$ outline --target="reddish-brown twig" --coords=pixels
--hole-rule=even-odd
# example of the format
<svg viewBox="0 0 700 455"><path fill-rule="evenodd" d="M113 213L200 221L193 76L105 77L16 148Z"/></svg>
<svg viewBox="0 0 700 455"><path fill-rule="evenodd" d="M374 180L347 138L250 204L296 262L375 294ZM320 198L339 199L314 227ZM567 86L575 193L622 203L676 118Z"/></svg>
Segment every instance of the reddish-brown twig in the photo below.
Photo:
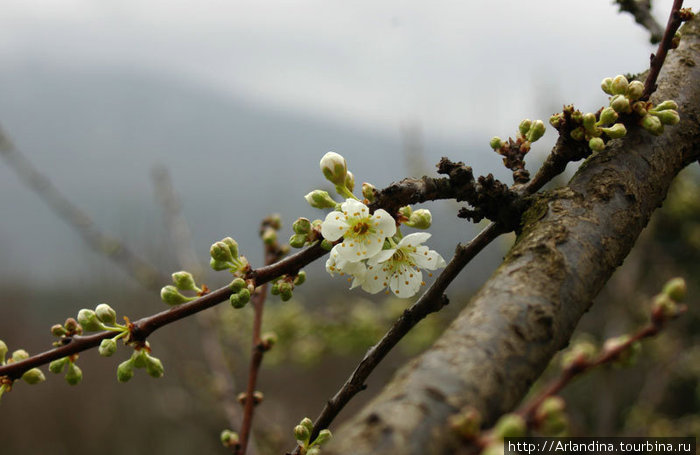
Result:
<svg viewBox="0 0 700 455"><path fill-rule="evenodd" d="M680 11L683 4L683 0L674 0L664 34L656 53L651 55L650 69L646 79L642 99L646 101L657 88L656 81L665 60L667 53L673 46L672 44L675 34L683 21L682 20Z"/></svg>

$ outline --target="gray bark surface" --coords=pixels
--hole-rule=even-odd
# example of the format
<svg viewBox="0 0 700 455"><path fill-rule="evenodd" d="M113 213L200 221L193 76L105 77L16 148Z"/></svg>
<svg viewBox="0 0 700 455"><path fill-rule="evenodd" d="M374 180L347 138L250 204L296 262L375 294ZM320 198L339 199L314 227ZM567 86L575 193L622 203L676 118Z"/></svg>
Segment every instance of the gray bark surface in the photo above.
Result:
<svg viewBox="0 0 700 455"><path fill-rule="evenodd" d="M627 137L609 143L605 151L593 155L583 164L567 186L538 196L536 201L523 217L523 229L503 262L457 318L429 350L403 367L377 397L339 429L323 454L416 454L449 453L451 437L446 426L447 418L467 405L476 407L488 424L516 406L556 352L566 346L579 320L613 272L624 260L655 209L662 204L670 184L679 171L700 158L700 17L684 26L681 47L670 53L659 79L659 88L651 100L674 99L680 106L681 124L667 128L663 135L656 138L640 128L630 128Z"/></svg>

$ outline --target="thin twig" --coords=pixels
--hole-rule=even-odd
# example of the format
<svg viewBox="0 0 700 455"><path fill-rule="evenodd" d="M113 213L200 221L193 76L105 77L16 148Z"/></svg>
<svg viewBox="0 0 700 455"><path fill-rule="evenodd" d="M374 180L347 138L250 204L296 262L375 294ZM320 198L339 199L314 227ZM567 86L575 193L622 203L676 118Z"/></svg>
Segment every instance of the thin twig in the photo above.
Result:
<svg viewBox="0 0 700 455"><path fill-rule="evenodd" d="M664 31L661 26L656 20L651 13L651 0L616 0L616 2L619 6L620 10L632 14L635 20L635 22L644 27L650 34L650 43L655 44L661 40Z"/></svg>
<svg viewBox="0 0 700 455"><path fill-rule="evenodd" d="M656 82L668 52L672 48L672 44L675 34L682 22L680 10L683 4L683 0L674 0L673 4L662 40L659 44L656 54L651 54L650 69L644 84L644 91L641 100L647 100L657 88Z"/></svg>
<svg viewBox="0 0 700 455"><path fill-rule="evenodd" d="M42 174L14 145L0 128L0 154L21 179L28 186L62 219L75 230L92 249L110 259L145 287L152 290L159 290L163 283L170 281L158 269L129 250L123 242L100 231L89 216L75 205L58 190L46 175Z"/></svg>

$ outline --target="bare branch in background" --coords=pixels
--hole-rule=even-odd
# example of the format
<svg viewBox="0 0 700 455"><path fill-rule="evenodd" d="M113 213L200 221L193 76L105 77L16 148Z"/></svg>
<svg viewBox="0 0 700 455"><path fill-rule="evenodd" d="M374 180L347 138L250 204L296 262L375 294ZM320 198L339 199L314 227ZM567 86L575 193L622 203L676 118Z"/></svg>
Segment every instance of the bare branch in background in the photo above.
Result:
<svg viewBox="0 0 700 455"><path fill-rule="evenodd" d="M616 3L619 7L621 12L627 12L633 15L635 22L642 26L650 32L650 42L653 44L660 42L662 38L664 30L661 26L651 14L651 0L616 0Z"/></svg>

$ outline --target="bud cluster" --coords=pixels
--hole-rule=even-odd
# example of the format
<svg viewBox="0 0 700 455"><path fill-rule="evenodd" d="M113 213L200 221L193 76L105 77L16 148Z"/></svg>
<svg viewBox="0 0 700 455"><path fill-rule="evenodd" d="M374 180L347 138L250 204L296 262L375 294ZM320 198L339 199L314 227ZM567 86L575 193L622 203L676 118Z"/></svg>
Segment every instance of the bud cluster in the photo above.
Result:
<svg viewBox="0 0 700 455"><path fill-rule="evenodd" d="M69 385L77 385L82 381L83 375L82 371L75 362L78 358L77 354L69 356L52 361L49 365L49 371L55 374L61 374L64 370L66 373L64 378Z"/></svg>
<svg viewBox="0 0 700 455"><path fill-rule="evenodd" d="M321 452L321 445L329 441L332 437L330 430L326 429L320 431L317 437L312 441L309 440L313 431L313 422L310 418L306 417L293 429L294 436L299 447L299 453L302 455L319 455Z"/></svg>
<svg viewBox="0 0 700 455"><path fill-rule="evenodd" d="M315 243L317 240L322 239L321 228L322 221L318 219L311 221L304 217L300 217L293 223L292 228L294 232L289 241L289 245L294 248L300 248Z"/></svg>
<svg viewBox="0 0 700 455"><path fill-rule="evenodd" d="M567 436L569 432L569 420L565 411L566 405L564 399L558 396L550 396L545 398L535 411L534 420L534 424L539 433L546 436L561 437Z"/></svg>
<svg viewBox="0 0 700 455"><path fill-rule="evenodd" d="M518 133L516 140L509 138L507 142L498 137L493 137L489 144L492 149L504 157L503 160L504 165L513 172L513 176L515 183L521 184L529 182L529 173L525 168L524 156L529 152L532 144L541 138L544 134L546 129L544 123L540 120L533 121L529 119L525 119L519 124Z"/></svg>
<svg viewBox="0 0 700 455"><path fill-rule="evenodd" d="M117 378L119 382L127 382L134 376L134 369L144 368L149 375L155 378L159 378L163 376L164 372L164 368L162 362L157 358L150 355L151 350L148 341L137 346L129 359L121 363L117 369Z"/></svg>
<svg viewBox="0 0 700 455"><path fill-rule="evenodd" d="M18 349L13 351L9 359L5 358L8 352L8 348L6 344L3 340L0 340L0 365L15 363L29 358L29 353L23 349ZM28 384L33 385L44 381L45 377L42 371L38 368L33 368L26 371L21 378L23 380ZM0 398L6 392L10 392L14 381L7 377L0 377Z"/></svg>
<svg viewBox="0 0 700 455"><path fill-rule="evenodd" d="M664 286L661 293L653 297L652 301L651 316L652 320L655 324L660 325L666 321L677 317L686 308L680 304L685 298L687 291L687 286L683 278L677 277L668 281Z"/></svg>
<svg viewBox="0 0 700 455"><path fill-rule="evenodd" d="M294 288L303 284L306 280L306 272L302 270L295 275L283 275L274 280L270 290L272 295L279 295L283 302L291 299Z"/></svg>
<svg viewBox="0 0 700 455"><path fill-rule="evenodd" d="M401 224L405 224L406 226L418 229L430 229L432 222L432 215L430 211L426 209L420 209L414 210L409 206L404 206L399 209L399 214L397 221Z"/></svg>

